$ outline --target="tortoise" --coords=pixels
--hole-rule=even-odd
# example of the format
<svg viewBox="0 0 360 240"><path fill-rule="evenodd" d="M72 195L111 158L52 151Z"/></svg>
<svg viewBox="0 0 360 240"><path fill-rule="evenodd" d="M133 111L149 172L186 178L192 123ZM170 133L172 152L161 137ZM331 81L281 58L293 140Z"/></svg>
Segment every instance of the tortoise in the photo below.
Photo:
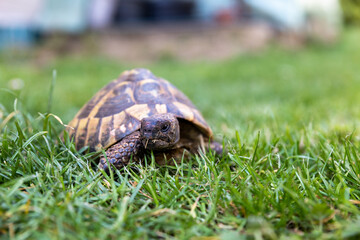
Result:
<svg viewBox="0 0 360 240"><path fill-rule="evenodd" d="M130 161L139 161L147 155L152 153L157 163L161 165L168 163L172 159L178 162L184 157L199 153L199 149L207 150L213 149L217 155L222 155L222 145L213 140L213 133L201 114L187 97L168 81L157 77L148 70L139 68L123 72L118 79L112 81L93 96L91 100L83 106L70 123L67 130L75 145L78 150L88 145L90 151L98 151L105 149L105 154L100 155L99 168L109 171L109 163L117 168L127 165Z"/></svg>

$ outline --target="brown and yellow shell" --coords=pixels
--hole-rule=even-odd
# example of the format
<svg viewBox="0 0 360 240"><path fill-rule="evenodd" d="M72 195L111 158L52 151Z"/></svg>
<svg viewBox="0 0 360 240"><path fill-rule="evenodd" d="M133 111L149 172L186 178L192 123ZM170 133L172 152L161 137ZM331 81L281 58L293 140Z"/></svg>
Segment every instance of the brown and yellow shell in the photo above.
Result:
<svg viewBox="0 0 360 240"><path fill-rule="evenodd" d="M74 139L77 150L85 146L89 146L90 151L97 151L103 148L107 148L140 128L140 122L142 118L157 114L167 113L171 113L178 117L189 121L199 128L206 137L212 137L212 131L201 114L184 94L166 80L155 77L148 69L135 69L121 73L119 78L111 82L94 95L90 101L82 107L73 120L69 124L68 130L70 138Z"/></svg>

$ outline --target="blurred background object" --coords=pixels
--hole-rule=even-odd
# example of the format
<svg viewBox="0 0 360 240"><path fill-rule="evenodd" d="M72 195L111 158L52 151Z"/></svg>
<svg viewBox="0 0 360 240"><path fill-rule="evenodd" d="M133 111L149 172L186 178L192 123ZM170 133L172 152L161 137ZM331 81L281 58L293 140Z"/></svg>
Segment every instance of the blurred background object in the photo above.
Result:
<svg viewBox="0 0 360 240"><path fill-rule="evenodd" d="M113 19L113 15L116 1L114 0L93 0L93 4L90 6L89 15L90 26L95 29L99 29L108 27L111 23Z"/></svg>
<svg viewBox="0 0 360 240"><path fill-rule="evenodd" d="M2 0L0 3L0 49L7 48L21 47L28 46L32 44L34 40L34 32L35 27L34 22L38 14L43 1L41 0Z"/></svg>
<svg viewBox="0 0 360 240"><path fill-rule="evenodd" d="M55 32L65 34L80 35L90 30L94 32L104 30L111 31L119 29L124 33L127 28L143 30L143 26L149 27L169 25L175 29L180 25L193 29L200 26L200 28L220 25L225 26L231 25L244 26L258 26L257 23L262 22L259 26L263 29L265 23L271 31L294 35L300 39L315 39L326 43L335 41L341 29L342 17L340 3L336 0L242 0L98 0L1 0L0 5L0 49L24 46L30 46L36 42L38 36L45 38ZM360 15L359 10L359 0L342 0L341 3L345 10L345 22L359 22Z"/></svg>
<svg viewBox="0 0 360 240"><path fill-rule="evenodd" d="M39 10L35 24L36 28L43 32L52 31L61 31L75 33L81 32L85 30L89 25L89 1L85 0L42 0L42 8ZM94 5L96 1L91 1L91 5Z"/></svg>
<svg viewBox="0 0 360 240"><path fill-rule="evenodd" d="M341 10L339 2L336 0L319 0L315 1L311 0L290 0L286 1L282 0L271 0L267 1L257 0L244 0L254 11L254 15L265 20L272 24L273 28L286 32L290 32L295 33L301 36L302 35L311 39L319 40L323 42L333 42L337 37L341 28Z"/></svg>

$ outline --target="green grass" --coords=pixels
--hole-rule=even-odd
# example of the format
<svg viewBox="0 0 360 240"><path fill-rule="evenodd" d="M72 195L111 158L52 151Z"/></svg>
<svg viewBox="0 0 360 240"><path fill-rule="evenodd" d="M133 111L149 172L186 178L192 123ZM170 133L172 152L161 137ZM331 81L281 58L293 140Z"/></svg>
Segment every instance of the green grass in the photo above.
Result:
<svg viewBox="0 0 360 240"><path fill-rule="evenodd" d="M58 137L63 128L56 117L46 114L53 68L57 70L51 112L67 123L81 106L101 87L125 69L139 66L113 61L100 56L65 57L41 66L31 64L29 59L21 60L3 58L0 67L0 172L0 238L35 239L131 239L135 238L194 239L323 239L360 238L360 210L360 137L357 128L360 118L360 66L360 30L347 30L339 43L333 47L311 46L301 51L284 51L274 46L262 53L237 57L227 61L185 63L172 60L143 65L158 75L170 80L188 95L203 113L219 139L223 141L229 153L220 160L209 154L193 158L175 167L156 167L152 161L106 175L93 168L91 155L78 153L71 142L61 141ZM25 87L20 90L11 90L7 83L14 78L22 78Z"/></svg>

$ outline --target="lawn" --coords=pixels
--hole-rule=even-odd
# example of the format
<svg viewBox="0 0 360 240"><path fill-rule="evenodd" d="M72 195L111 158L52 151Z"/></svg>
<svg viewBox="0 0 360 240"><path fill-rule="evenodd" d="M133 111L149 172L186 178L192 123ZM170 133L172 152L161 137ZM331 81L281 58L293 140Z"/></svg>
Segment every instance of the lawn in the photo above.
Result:
<svg viewBox="0 0 360 240"><path fill-rule="evenodd" d="M163 60L141 65L120 62L99 56L60 57L55 61L40 65L32 63L30 58L0 58L0 238L33 239L158 239L332 239L360 237L360 135L357 129L360 121L360 56L360 29L348 29L338 43L332 46L311 45L301 50L284 50L275 45L260 53L243 55L225 61L193 62L181 62L174 59ZM107 175L96 170L92 154L78 153L71 142L60 140L59 135L64 129L60 122L67 123L90 97L105 84L125 70L134 67L147 67L156 74L169 80L186 94L201 111L213 129L216 138L224 144L228 152L221 160L210 153L194 157L174 167L158 167L150 160L140 165L134 165ZM51 102L48 101L54 68L57 72Z"/></svg>

